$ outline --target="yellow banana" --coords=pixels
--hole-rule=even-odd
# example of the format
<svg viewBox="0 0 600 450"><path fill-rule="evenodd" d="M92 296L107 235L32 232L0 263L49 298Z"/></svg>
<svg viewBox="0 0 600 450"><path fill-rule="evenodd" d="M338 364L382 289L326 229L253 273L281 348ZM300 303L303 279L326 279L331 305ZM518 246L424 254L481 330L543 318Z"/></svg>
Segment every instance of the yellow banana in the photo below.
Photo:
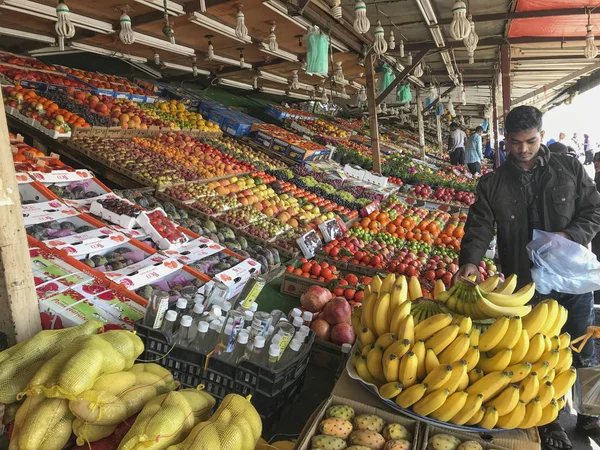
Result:
<svg viewBox="0 0 600 450"><path fill-rule="evenodd" d="M543 410L538 399L534 398L526 407L526 411L524 417L524 419L519 426L519 428L526 429L530 428L536 425L540 420L542 418Z"/></svg>
<svg viewBox="0 0 600 450"><path fill-rule="evenodd" d="M440 421L447 422L454 416L464 407L468 397L468 394L465 392L457 392L450 395L447 399L442 406L435 411L430 414L432 418Z"/></svg>
<svg viewBox="0 0 600 450"><path fill-rule="evenodd" d="M451 364L462 359L465 355L469 349L470 345L470 338L469 334L459 334L454 341L450 343L451 344L438 355L438 359L441 364Z"/></svg>
<svg viewBox="0 0 600 450"><path fill-rule="evenodd" d="M482 406L473 416L472 418L468 420L465 424L466 425L470 426L478 424L483 418L485 414L486 408Z"/></svg>
<svg viewBox="0 0 600 450"><path fill-rule="evenodd" d="M358 374L363 381L374 384L378 383L376 379L372 376L368 369L367 365L367 361L366 357L362 356L357 360L356 369Z"/></svg>
<svg viewBox="0 0 600 450"><path fill-rule="evenodd" d="M427 416L443 406L451 392L447 389L439 389L426 395L412 406L413 411L418 414L422 416Z"/></svg>
<svg viewBox="0 0 600 450"><path fill-rule="evenodd" d="M360 331L357 335L361 345L364 347L365 346L374 344L376 340L375 336L372 330L365 326Z"/></svg>
<svg viewBox="0 0 600 450"><path fill-rule="evenodd" d="M439 331L431 337L425 341L426 348L432 349L437 356L451 343L455 340L458 334L459 326L457 325L451 325Z"/></svg>
<svg viewBox="0 0 600 450"><path fill-rule="evenodd" d="M558 416L560 409L557 402L553 398L542 410L542 415L539 421L534 425L538 427L552 423Z"/></svg>
<svg viewBox="0 0 600 450"><path fill-rule="evenodd" d="M373 315L373 321L375 329L375 333L380 336L390 331L389 327L390 325L390 293L380 294L380 296L375 305Z"/></svg>
<svg viewBox="0 0 600 450"><path fill-rule="evenodd" d="M469 378L468 373L463 373L460 380L457 391L462 392L460 391L465 391L468 386L469 386L470 382Z"/></svg>
<svg viewBox="0 0 600 450"><path fill-rule="evenodd" d="M570 348L566 347L559 350L559 361L554 368L559 374L571 367L573 361L573 357L572 352Z"/></svg>
<svg viewBox="0 0 600 450"><path fill-rule="evenodd" d="M527 404L537 396L539 389L539 381L536 373L532 372L530 375L521 382L520 389L520 399Z"/></svg>
<svg viewBox="0 0 600 450"><path fill-rule="evenodd" d="M468 372L469 381L469 385L472 385L479 380L485 376L484 372L480 369L474 369Z"/></svg>
<svg viewBox="0 0 600 450"><path fill-rule="evenodd" d="M431 373L434 369L440 365L439 361L436 356L432 349L426 349L425 365L425 369L426 373L427 374Z"/></svg>
<svg viewBox="0 0 600 450"><path fill-rule="evenodd" d="M434 294L434 298L435 300L443 303L447 303L447 302L450 298L453 292L444 290L445 291L441 291L436 294ZM437 286L437 281L436 284Z"/></svg>
<svg viewBox="0 0 600 450"><path fill-rule="evenodd" d="M415 335L414 337L415 341L421 340L425 341L439 331L445 328L452 323L453 317L449 314L436 314L419 323L415 327Z"/></svg>
<svg viewBox="0 0 600 450"><path fill-rule="evenodd" d="M566 402L566 398L565 397L555 398L557 404L559 408L559 410L562 410L564 407Z"/></svg>
<svg viewBox="0 0 600 450"><path fill-rule="evenodd" d="M479 344L478 344L480 352L486 352L492 350L503 338L507 332L510 322L510 318L507 316L497 318L494 322L479 338Z"/></svg>
<svg viewBox="0 0 600 450"><path fill-rule="evenodd" d="M546 376L550 369L548 362L544 361L539 362L532 365L532 373L535 373L538 379L538 380L542 381L545 376Z"/></svg>
<svg viewBox="0 0 600 450"><path fill-rule="evenodd" d="M410 349L410 343L407 339L403 341L396 341L385 350L383 356L386 360L391 354L395 354L400 360Z"/></svg>
<svg viewBox="0 0 600 450"><path fill-rule="evenodd" d="M510 364L513 365L519 362L523 361L523 359L527 353L529 349L530 342L529 337L527 330L523 329L519 338L516 343L512 348L513 352L512 353L511 360Z"/></svg>
<svg viewBox="0 0 600 450"><path fill-rule="evenodd" d="M372 293L380 293L381 291L382 282L381 278L377 275L373 276L370 284Z"/></svg>
<svg viewBox="0 0 600 450"><path fill-rule="evenodd" d="M544 381L549 381L554 382L554 380L556 376L557 373L556 373L555 369L551 369L553 370L550 370L544 379Z"/></svg>
<svg viewBox="0 0 600 450"><path fill-rule="evenodd" d="M403 386L406 388L410 387L417 383L417 374L418 360L414 352L410 351L404 355L401 360L398 373L399 379Z"/></svg>
<svg viewBox="0 0 600 450"><path fill-rule="evenodd" d="M487 292L483 291L482 294L485 298L495 306L500 307L521 307L530 301L535 293L535 283L532 282L526 285L516 292L512 294L500 294L496 292Z"/></svg>
<svg viewBox="0 0 600 450"><path fill-rule="evenodd" d="M506 369L510 363L512 353L512 349L505 349L498 352L497 354L490 358L484 355L481 356L477 367L483 370L486 374L499 371L502 371Z"/></svg>
<svg viewBox="0 0 600 450"><path fill-rule="evenodd" d="M351 323L354 331L357 336L363 327L363 326L360 321L360 313L358 312L362 310L362 308L355 308L354 311L351 316Z"/></svg>
<svg viewBox="0 0 600 450"><path fill-rule="evenodd" d="M532 371L532 364L528 362L521 362L507 367L505 370L508 372L512 373L511 383L518 383L525 379Z"/></svg>
<svg viewBox="0 0 600 450"><path fill-rule="evenodd" d="M506 429L513 429L518 427L523 420L526 410L526 405L523 401L519 400L516 407L511 411L505 415L499 417L496 427Z"/></svg>
<svg viewBox="0 0 600 450"><path fill-rule="evenodd" d="M459 333L464 334L470 334L473 327L472 319L468 316L464 316L458 321L459 329Z"/></svg>
<svg viewBox="0 0 600 450"><path fill-rule="evenodd" d="M373 321L374 309L378 299L378 293L373 293L366 297L366 295L363 301L361 319L361 324L366 327L375 332L375 329Z"/></svg>
<svg viewBox="0 0 600 450"><path fill-rule="evenodd" d="M486 401L491 398L506 387L510 383L511 375L507 372L493 372L486 375L467 388L467 392L470 394L483 394L483 400Z"/></svg>
<svg viewBox="0 0 600 450"><path fill-rule="evenodd" d="M413 301L423 296L422 292L422 288L419 281L418 277L415 276L411 276L408 282L408 287L409 299Z"/></svg>
<svg viewBox="0 0 600 450"><path fill-rule="evenodd" d="M433 297L436 301L437 300L441 293L446 291L445 285L441 279L437 279L435 283L433 293Z"/></svg>
<svg viewBox="0 0 600 450"><path fill-rule="evenodd" d="M451 375L446 383L441 386L442 389L448 389L451 395L452 394L457 391L461 381L464 375L467 375L466 365L466 361L462 360L452 364L452 371Z"/></svg>
<svg viewBox="0 0 600 450"><path fill-rule="evenodd" d="M559 335L556 335L550 338L552 344L551 347L552 350L559 350L560 346L560 339Z"/></svg>
<svg viewBox="0 0 600 450"><path fill-rule="evenodd" d="M487 300L476 287L475 290L477 294L475 305L479 312L487 317L496 318L508 315L509 316L526 316L531 310L531 306L499 306Z"/></svg>
<svg viewBox="0 0 600 450"><path fill-rule="evenodd" d="M495 427L497 423L499 417L498 412L496 408L492 406L493 407L487 407L482 420L478 424L479 427L486 429L491 429Z"/></svg>
<svg viewBox="0 0 600 450"><path fill-rule="evenodd" d="M396 279L396 275L392 272L393 273L388 273L384 279L381 286L380 295L384 294L385 293L391 293L395 283Z"/></svg>
<svg viewBox="0 0 600 450"><path fill-rule="evenodd" d="M531 362L532 364L537 362L545 351L545 345L544 336L540 333L536 333L531 339L529 344L529 348L526 354L521 361Z"/></svg>
<svg viewBox="0 0 600 450"><path fill-rule="evenodd" d="M402 392L403 388L402 384L398 382L389 382L379 387L379 393L382 398L387 399L392 399L399 395Z"/></svg>
<svg viewBox="0 0 600 450"><path fill-rule="evenodd" d="M519 394L519 384L509 384L498 396L493 399L486 402L484 406L488 407L496 407L499 417L505 415L512 411L517 405L520 399Z"/></svg>
<svg viewBox="0 0 600 450"><path fill-rule="evenodd" d="M403 319L410 314L411 308L411 302L406 301L399 305L395 310L391 317L390 324L390 330L397 334L400 324Z"/></svg>
<svg viewBox="0 0 600 450"><path fill-rule="evenodd" d="M470 333L470 338L471 346L479 346L479 343L481 332L478 328L473 328Z"/></svg>
<svg viewBox="0 0 600 450"><path fill-rule="evenodd" d="M370 284L364 287L364 298L366 298L372 294L372 289Z"/></svg>
<svg viewBox="0 0 600 450"><path fill-rule="evenodd" d="M573 367L557 375L553 382L555 390L555 398L559 398L567 394L575 382L576 380L576 371Z"/></svg>
<svg viewBox="0 0 600 450"><path fill-rule="evenodd" d="M497 274L488 278L479 284L479 289L487 293L487 292L491 292L495 290L499 283L500 279L499 275Z"/></svg>
<svg viewBox="0 0 600 450"><path fill-rule="evenodd" d="M540 384L540 387L538 391L538 398L540 402L542 408L544 408L554 399L555 395L555 390L552 382L547 381Z"/></svg>
<svg viewBox="0 0 600 450"><path fill-rule="evenodd" d="M401 321L398 328L396 332L398 336L398 339L405 340L410 340L411 346L414 342L414 318L412 314L409 314Z"/></svg>
<svg viewBox="0 0 600 450"><path fill-rule="evenodd" d="M541 302L540 304L544 304L547 305L548 311L547 317L542 324L538 331L544 335L547 335L549 330L554 324L559 313L559 305L557 301L552 299L548 299Z"/></svg>
<svg viewBox="0 0 600 450"><path fill-rule="evenodd" d="M383 351L381 347L375 347L371 349L367 355L367 366L370 373L375 379L382 382L386 381L383 371L382 359L383 355Z"/></svg>
<svg viewBox="0 0 600 450"><path fill-rule="evenodd" d="M399 304L405 303L408 299L408 283L406 277L403 275L398 275L394 287L394 291L397 291L399 294L399 300L400 300Z"/></svg>
<svg viewBox="0 0 600 450"><path fill-rule="evenodd" d="M527 330L528 334L532 336L538 333L542 328L544 324L548 318L549 309L547 303L539 303L530 313L523 317L523 329Z"/></svg>
<svg viewBox="0 0 600 450"><path fill-rule="evenodd" d="M507 277L503 283L494 290L495 293L509 295L513 294L517 284L517 274L512 274Z"/></svg>
<svg viewBox="0 0 600 450"><path fill-rule="evenodd" d="M395 382L399 380L398 373L399 368L400 364L400 360L397 355L391 353L387 358L383 356L382 362L384 377L387 382Z"/></svg>
<svg viewBox="0 0 600 450"><path fill-rule="evenodd" d="M386 333L379 336L376 341L375 340L374 346L382 347L384 351L398 339L397 334L389 332L391 333Z"/></svg>
<svg viewBox="0 0 600 450"><path fill-rule="evenodd" d="M571 338L570 334L566 332L563 332L559 337L559 349L562 349L567 348L570 346Z"/></svg>
<svg viewBox="0 0 600 450"><path fill-rule="evenodd" d="M560 353L558 349L550 349L552 350L546 352L541 356L540 360L548 362L549 366L549 370L553 369L558 364L560 357Z"/></svg>
<svg viewBox="0 0 600 450"><path fill-rule="evenodd" d="M425 358L426 360L426 350L425 345L423 341L418 341L413 345L412 350L417 358L418 362L417 369L417 379L421 382L425 377L427 372L426 371Z"/></svg>
<svg viewBox="0 0 600 450"><path fill-rule="evenodd" d="M361 351L361 355L366 357L368 353L374 346L373 344L369 344L364 346Z"/></svg>
<svg viewBox="0 0 600 450"><path fill-rule="evenodd" d="M468 421L476 414L480 411L483 401L483 396L480 394L475 394L473 395L468 395L464 405L459 411L459 412L452 417L448 422L458 425L464 425Z"/></svg>
<svg viewBox="0 0 600 450"><path fill-rule="evenodd" d="M480 359L480 354L478 346L471 346L467 351L464 356L463 359L467 360L467 371L469 372L474 369L477 365Z"/></svg>
<svg viewBox="0 0 600 450"><path fill-rule="evenodd" d="M392 317L397 308L406 300L402 300L402 295L401 288L398 287L394 285L390 294L390 317Z"/></svg>
<svg viewBox="0 0 600 450"><path fill-rule="evenodd" d="M545 335L543 335L544 339L544 351L546 352L552 349L552 341L549 336Z"/></svg>
<svg viewBox="0 0 600 450"><path fill-rule="evenodd" d="M403 408L408 408L415 404L415 403L423 398L427 390L427 384L417 384L403 390L395 399L396 404Z"/></svg>
<svg viewBox="0 0 600 450"><path fill-rule="evenodd" d="M438 365L435 369L428 373L424 380L423 379L423 384L427 385L430 392L439 388L446 383L452 374L452 370L453 370L451 365Z"/></svg>
<svg viewBox="0 0 600 450"><path fill-rule="evenodd" d="M496 350L507 348L513 349L519 340L521 336L522 330L522 319L518 316L513 316L509 321L509 325L507 331L504 336L501 340L493 349Z"/></svg>
<svg viewBox="0 0 600 450"><path fill-rule="evenodd" d="M560 335L563 327L567 319L568 315L568 311L563 306L559 305L559 309L556 320L553 324L548 331L548 335L551 337L555 336Z"/></svg>

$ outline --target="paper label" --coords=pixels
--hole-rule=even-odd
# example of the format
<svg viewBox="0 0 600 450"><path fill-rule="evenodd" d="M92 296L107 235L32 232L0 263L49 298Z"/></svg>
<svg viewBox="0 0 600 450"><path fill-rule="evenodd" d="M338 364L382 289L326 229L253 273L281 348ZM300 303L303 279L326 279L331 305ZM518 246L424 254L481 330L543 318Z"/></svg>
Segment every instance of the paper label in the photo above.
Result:
<svg viewBox="0 0 600 450"><path fill-rule="evenodd" d="M121 284L130 290L134 290L138 288L157 281L168 275L177 271L184 266L176 260L171 258L169 258L161 262L145 268L138 271L138 273L115 279L115 281Z"/></svg>
<svg viewBox="0 0 600 450"><path fill-rule="evenodd" d="M64 170L54 170L49 173L40 172L36 171L29 174L33 177L44 184L50 184L64 182L71 182L89 179L93 178L93 174L87 170L78 170L73 172Z"/></svg>

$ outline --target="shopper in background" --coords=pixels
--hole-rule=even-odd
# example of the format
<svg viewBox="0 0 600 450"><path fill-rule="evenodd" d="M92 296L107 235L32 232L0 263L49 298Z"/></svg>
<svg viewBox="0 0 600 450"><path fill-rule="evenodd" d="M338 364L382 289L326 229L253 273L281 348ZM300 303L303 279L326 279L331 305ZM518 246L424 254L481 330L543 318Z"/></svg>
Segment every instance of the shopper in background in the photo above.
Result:
<svg viewBox="0 0 600 450"><path fill-rule="evenodd" d="M596 188L600 193L600 152L596 152L593 158L593 162L595 170L595 176L594 180L596 184ZM597 233L592 242L592 251L600 262L600 233ZM600 289L599 291L595 291L594 295L596 304L600 304Z"/></svg>
<svg viewBox="0 0 600 450"><path fill-rule="evenodd" d="M584 166L585 165L591 165L594 159L594 156L590 141L589 136L588 134L584 134L584 139L583 148L585 156Z"/></svg>
<svg viewBox="0 0 600 450"><path fill-rule="evenodd" d="M448 144L448 148L450 156L450 163L453 165L464 165L464 150L466 139L466 135L456 122L453 122L450 127L451 131L449 138Z"/></svg>
<svg viewBox="0 0 600 450"><path fill-rule="evenodd" d="M559 132L559 138L558 142L564 143L562 142L564 142L566 138L566 134L561 132L560 134Z"/></svg>
<svg viewBox="0 0 600 450"><path fill-rule="evenodd" d="M600 193L581 165L574 158L550 152L540 141L540 132L542 128L542 112L532 106L521 106L514 109L507 115L505 123L508 152L506 163L496 170L481 177L477 187L477 201L471 206L465 228L465 234L461 242L460 267L454 280L473 275L479 277L478 264L485 254L497 228L497 239L500 263L505 274L517 274L520 287L531 281L531 266L526 247L531 240L534 228L551 232L587 247L600 229ZM587 328L595 324L593 293L577 294L552 292L548 297L555 299L568 310L568 319L563 329L574 338L586 334ZM573 448L561 424L557 421L539 430L545 446L566 449ZM596 364L596 354L593 340L589 340L580 353L574 353L574 367L588 367ZM578 431L592 437L600 437L600 423L597 418L579 415L577 422ZM569 264L569 256L565 255L565 264ZM535 301L539 301L540 296L536 295ZM562 445L556 446L557 441Z"/></svg>
<svg viewBox="0 0 600 450"><path fill-rule="evenodd" d="M505 161L505 140L503 139L498 143L499 164L495 161L497 161L495 155L494 156L494 162L493 166L494 170L501 166Z"/></svg>
<svg viewBox="0 0 600 450"><path fill-rule="evenodd" d="M493 160L494 155L494 151L491 144L491 140L489 136L484 136L483 139L484 150L484 154L485 158L489 159L490 161Z"/></svg>
<svg viewBox="0 0 600 450"><path fill-rule="evenodd" d="M483 148L482 139L483 129L480 125L475 130L470 136L467 142L465 150L465 161L472 175L479 173L481 168L481 162L483 159Z"/></svg>

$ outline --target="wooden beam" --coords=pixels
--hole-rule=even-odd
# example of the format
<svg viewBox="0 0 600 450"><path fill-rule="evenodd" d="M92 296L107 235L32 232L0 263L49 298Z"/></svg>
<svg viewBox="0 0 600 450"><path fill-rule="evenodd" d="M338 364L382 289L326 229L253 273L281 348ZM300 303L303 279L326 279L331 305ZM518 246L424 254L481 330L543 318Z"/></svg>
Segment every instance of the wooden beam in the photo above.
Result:
<svg viewBox="0 0 600 450"><path fill-rule="evenodd" d="M499 144L499 133L497 104L498 88L497 76L493 79L492 90L492 127L494 140L495 162L496 167L499 167L500 163Z"/></svg>
<svg viewBox="0 0 600 450"><path fill-rule="evenodd" d="M436 107L437 103L444 97L452 92L457 86L454 85L442 93L431 103L426 107L424 109L424 113L435 107Z"/></svg>
<svg viewBox="0 0 600 450"><path fill-rule="evenodd" d="M21 208L19 189L17 184L10 146L4 106L0 92L0 218L0 280L0 332L6 335L9 347L31 337L41 330L41 324L38 301L34 283L31 263Z"/></svg>
<svg viewBox="0 0 600 450"><path fill-rule="evenodd" d="M374 78L374 54L367 55L365 66L366 86L368 105L370 130L373 167L374 172L381 174L381 160L379 134L378 121L376 109L377 108L376 99L376 90Z"/></svg>
<svg viewBox="0 0 600 450"><path fill-rule="evenodd" d="M540 36L527 36L523 37L510 38L496 37L491 37L479 39L478 48L497 46L504 44L510 44L514 45L519 44L544 43L579 42L583 42L583 37L577 36ZM432 50L439 49L435 44L429 41L424 42L419 42L405 45L405 51L416 51L425 49ZM460 49L465 47L464 41L453 41L449 42L446 42L446 48ZM400 56L397 51L392 52L388 51L389 56Z"/></svg>
<svg viewBox="0 0 600 450"><path fill-rule="evenodd" d="M510 44L502 44L500 47L500 64L502 80L502 87L503 109L503 118L505 119L510 111L511 107L511 87L510 70L511 66L510 61Z"/></svg>
<svg viewBox="0 0 600 450"><path fill-rule="evenodd" d="M311 1L312 0L297 0L297 4L296 4L289 2L288 5L288 10L290 14L297 15L302 15L305 9Z"/></svg>
<svg viewBox="0 0 600 450"><path fill-rule="evenodd" d="M441 119L441 115L436 115L436 125L437 137L439 153L443 151L443 145L442 130Z"/></svg>
<svg viewBox="0 0 600 450"><path fill-rule="evenodd" d="M421 160L425 161L425 135L424 131L423 108L423 103L420 97L420 88L417 87L416 90L417 116L418 122L419 146L420 152L420 156Z"/></svg>
<svg viewBox="0 0 600 450"><path fill-rule="evenodd" d="M427 54L429 50L423 50L415 57L413 57L413 63L409 66L404 69L401 73L397 75L393 82L377 97L376 105L381 104L384 99L403 81L409 76L414 69L423 59Z"/></svg>
<svg viewBox="0 0 600 450"><path fill-rule="evenodd" d="M546 85L521 97L516 99L513 103L515 106L523 103L539 95L544 94L548 90L553 89L596 70L600 69L600 62L589 65L577 71L565 76Z"/></svg>

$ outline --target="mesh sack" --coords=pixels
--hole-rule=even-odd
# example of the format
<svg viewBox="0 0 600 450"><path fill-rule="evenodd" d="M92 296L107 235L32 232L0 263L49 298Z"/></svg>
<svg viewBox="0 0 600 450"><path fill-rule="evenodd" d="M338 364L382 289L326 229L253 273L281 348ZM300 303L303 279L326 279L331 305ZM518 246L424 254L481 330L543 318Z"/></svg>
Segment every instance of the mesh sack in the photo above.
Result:
<svg viewBox="0 0 600 450"><path fill-rule="evenodd" d="M122 440L131 428L137 418L136 414L115 427L114 432L109 436L94 442L76 446L71 450L116 450ZM73 426L75 427L76 418Z"/></svg>
<svg viewBox="0 0 600 450"><path fill-rule="evenodd" d="M0 353L0 403L9 404L15 402L19 393L25 389L29 381L41 366L45 362L60 352L77 337L85 335L92 335L102 329L102 323L95 321L90 321L79 326L60 330L54 330L42 331L31 338L16 345Z"/></svg>
<svg viewBox="0 0 600 450"><path fill-rule="evenodd" d="M163 450L170 446L181 442L197 424L208 418L208 414L217 401L207 392L194 389L185 389L178 391L173 391L159 396L147 403L139 414L133 426L121 442L118 448L120 450Z"/></svg>
<svg viewBox="0 0 600 450"><path fill-rule="evenodd" d="M35 395L27 397L17 412L11 440L9 446L9 450L59 450L63 448L70 438L73 419L68 407L68 401L63 399L48 399L41 395Z"/></svg>
<svg viewBox="0 0 600 450"><path fill-rule="evenodd" d="M76 445L83 445L87 442L95 442L112 435L118 425L101 425L91 424L78 418L75 418L72 425L73 432L76 437Z"/></svg>
<svg viewBox="0 0 600 450"><path fill-rule="evenodd" d="M203 422L196 426L185 440L178 444L170 446L167 450L210 450L214 449L227 450L254 450L262 432L262 424L259 414L248 400L237 394L228 394L215 413L207 422Z"/></svg>
<svg viewBox="0 0 600 450"><path fill-rule="evenodd" d="M70 402L69 407L72 413L81 420L96 425L116 425L141 410L144 405L153 398L157 396L175 389L177 384L168 370L156 364L137 364L127 371L104 375L98 378L91 389L80 394L77 399Z"/></svg>
<svg viewBox="0 0 600 450"><path fill-rule="evenodd" d="M102 375L125 370L131 368L135 360L142 352L144 348L141 339L133 333L122 330L115 330L99 335L78 337L62 351L42 365L29 382L24 394L29 395L42 393L50 398L65 398L71 400L75 400L79 394L92 388L97 378Z"/></svg>

